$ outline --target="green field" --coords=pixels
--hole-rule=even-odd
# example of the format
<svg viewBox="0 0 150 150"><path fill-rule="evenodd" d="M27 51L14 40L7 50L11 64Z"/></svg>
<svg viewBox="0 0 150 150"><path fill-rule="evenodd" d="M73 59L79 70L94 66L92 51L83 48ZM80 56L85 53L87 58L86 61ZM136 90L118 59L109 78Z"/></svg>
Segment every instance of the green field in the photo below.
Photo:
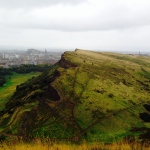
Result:
<svg viewBox="0 0 150 150"><path fill-rule="evenodd" d="M12 76L8 76L6 77L7 79L7 83L2 87L0 87L0 110L2 110L3 109L5 104L7 101L10 96L11 98L11 96L14 92L16 88L16 86L26 81L34 76L37 76L41 74L42 73L37 72L33 72L31 73L25 74L21 74L13 73L13 75Z"/></svg>

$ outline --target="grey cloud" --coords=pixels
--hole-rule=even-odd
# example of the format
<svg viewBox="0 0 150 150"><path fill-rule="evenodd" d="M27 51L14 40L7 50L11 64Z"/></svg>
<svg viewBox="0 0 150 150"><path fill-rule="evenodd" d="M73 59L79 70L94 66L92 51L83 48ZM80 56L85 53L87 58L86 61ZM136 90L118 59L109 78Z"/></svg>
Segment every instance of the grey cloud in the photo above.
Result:
<svg viewBox="0 0 150 150"><path fill-rule="evenodd" d="M44 15L46 14L40 15L35 12L34 13L31 11L27 12L21 11L17 11L13 10L8 13L6 10L5 15L0 14L0 18L1 26L3 23L5 27L9 27L25 29L39 29L50 30L69 31L67 32L74 31L98 31L115 30L119 30L138 27L150 25L150 13L146 13L141 10L139 11L140 10L133 11L124 6L122 7L120 6L119 8L113 7L106 11L103 11L99 10L95 13L90 12L86 12L87 15L82 14L76 14L75 16L71 16L69 11L65 13L67 14L62 14L61 10L57 10L55 11L60 11L57 16L55 16L55 12L46 16ZM76 9L74 7L74 11L72 8L72 12L75 13Z"/></svg>
<svg viewBox="0 0 150 150"><path fill-rule="evenodd" d="M27 45L48 45L64 47L63 46L83 47L92 49L92 47L96 48L109 49L122 48L127 49L134 48L150 48L149 44L150 34L150 0L145 0L141 1L141 0L100 0L0 0L0 43L4 44Z"/></svg>
<svg viewBox="0 0 150 150"><path fill-rule="evenodd" d="M0 26L15 28L26 29L37 29L50 30L69 31L67 32L74 31L98 31L115 30L119 30L150 25L150 15L149 10L150 2L148 2L141 7L140 5L135 5L135 7L133 3L130 7L127 3L115 2L118 0L114 0L115 4L109 4L107 0L106 0L105 5L101 5L97 6L89 5L89 3L85 3L81 8L80 5L74 6L75 4L79 4L86 1L90 3L90 0L31 0L0 0L0 7L4 6L14 8L14 9L8 9L0 10ZM51 5L61 4L60 3L65 5L68 4L73 5L66 7L62 6L61 8L56 6L47 7ZM31 9L27 11L28 10L22 9L15 9L16 8L20 8L24 7L28 8L27 6L34 8L37 6L36 11ZM46 6L46 11L48 12L43 12L42 6Z"/></svg>
<svg viewBox="0 0 150 150"><path fill-rule="evenodd" d="M52 6L58 4L62 4L67 5L65 4L71 5L75 5L88 1L86 0L0 0L0 7L3 8L15 9L18 8L32 8Z"/></svg>

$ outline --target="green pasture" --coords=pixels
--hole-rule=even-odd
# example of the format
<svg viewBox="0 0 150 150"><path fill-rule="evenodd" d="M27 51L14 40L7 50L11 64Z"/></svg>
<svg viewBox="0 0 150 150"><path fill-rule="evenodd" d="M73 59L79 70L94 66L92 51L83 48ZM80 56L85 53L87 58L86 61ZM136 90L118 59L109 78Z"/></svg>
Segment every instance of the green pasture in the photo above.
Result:
<svg viewBox="0 0 150 150"><path fill-rule="evenodd" d="M34 72L26 74L21 74L13 73L13 75L5 77L7 78L7 82L4 86L0 87L0 110L2 110L3 109L5 104L7 101L11 96L14 92L16 88L16 86L26 81L34 76L36 76L40 75L40 72Z"/></svg>

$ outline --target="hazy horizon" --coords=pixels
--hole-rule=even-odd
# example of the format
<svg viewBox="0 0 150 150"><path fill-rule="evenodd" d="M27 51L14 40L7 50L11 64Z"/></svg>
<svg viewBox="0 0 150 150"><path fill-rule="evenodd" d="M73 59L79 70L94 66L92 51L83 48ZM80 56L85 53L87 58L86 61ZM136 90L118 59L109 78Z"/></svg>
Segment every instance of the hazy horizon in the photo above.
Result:
<svg viewBox="0 0 150 150"><path fill-rule="evenodd" d="M150 1L146 0L141 1L139 0L104 0L106 1L98 0L29 0L15 0L11 1L7 0L0 0L0 47L7 48L18 49L16 48L55 49L73 50L77 48L92 50L120 51L150 52L150 46L149 42L150 36Z"/></svg>
<svg viewBox="0 0 150 150"><path fill-rule="evenodd" d="M33 49L41 51L45 52L43 51L47 50L49 52L56 52L60 53L58 52L62 53L66 51L75 51L75 49L71 49L55 48L47 48L37 47L35 48L31 47L27 47L11 46L7 46L9 47L5 46L3 48L3 46L1 47L0 45L0 52L5 52L6 50L6 53L9 52L13 51L20 52L22 51L23 52L27 51L29 49ZM110 48L110 50L90 49L80 49L83 50L95 51L100 52L112 52L116 53L129 54L150 54L150 51L146 51L142 50L144 51L132 50L111 50Z"/></svg>

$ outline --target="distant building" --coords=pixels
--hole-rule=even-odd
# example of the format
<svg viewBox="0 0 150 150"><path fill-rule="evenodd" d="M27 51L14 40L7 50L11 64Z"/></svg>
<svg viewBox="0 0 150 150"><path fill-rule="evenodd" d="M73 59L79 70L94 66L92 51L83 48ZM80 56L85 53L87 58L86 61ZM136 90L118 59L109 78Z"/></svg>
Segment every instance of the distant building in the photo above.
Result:
<svg viewBox="0 0 150 150"><path fill-rule="evenodd" d="M5 68L3 67L7 64L5 63L0 63L0 67Z"/></svg>
<svg viewBox="0 0 150 150"><path fill-rule="evenodd" d="M2 58L7 59L8 58L8 54L6 53L2 53Z"/></svg>
<svg viewBox="0 0 150 150"><path fill-rule="evenodd" d="M19 54L15 54L15 58L19 58L21 56Z"/></svg>

